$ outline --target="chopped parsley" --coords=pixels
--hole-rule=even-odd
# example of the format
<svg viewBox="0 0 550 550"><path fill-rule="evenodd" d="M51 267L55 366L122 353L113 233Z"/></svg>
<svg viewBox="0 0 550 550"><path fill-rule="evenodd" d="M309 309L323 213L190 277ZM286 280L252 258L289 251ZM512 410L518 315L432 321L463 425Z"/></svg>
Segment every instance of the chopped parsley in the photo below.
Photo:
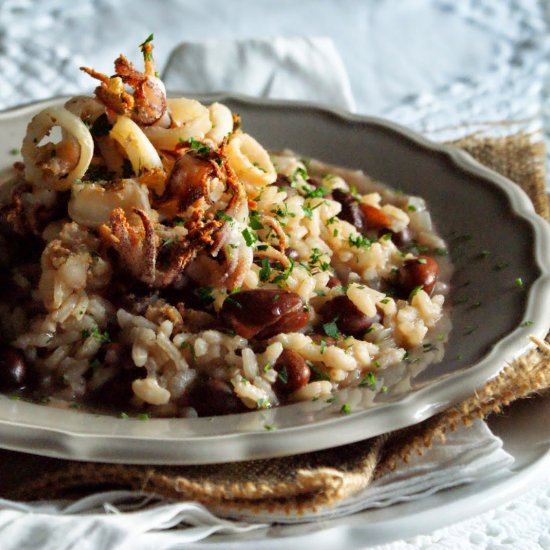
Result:
<svg viewBox="0 0 550 550"><path fill-rule="evenodd" d="M332 321L327 323L322 324L323 328L323 329L326 335L334 338L338 338L340 335L336 322L336 319Z"/></svg>
<svg viewBox="0 0 550 550"><path fill-rule="evenodd" d="M325 201L320 202L314 206L310 206L310 202L306 207L306 204L302 205L302 209L305 217L311 220L312 219L313 211L318 208L324 204L325 204Z"/></svg>
<svg viewBox="0 0 550 550"><path fill-rule="evenodd" d="M142 49L142 53L143 52L145 45L153 41L154 39L154 34L152 33L144 40L145 41L138 46Z"/></svg>
<svg viewBox="0 0 550 550"><path fill-rule="evenodd" d="M407 207L407 209L411 212L416 212L417 210L417 209L414 205L410 204Z"/></svg>
<svg viewBox="0 0 550 550"><path fill-rule="evenodd" d="M326 403L332 403L334 402L336 398L335 396L333 396L329 397L326 401Z"/></svg>
<svg viewBox="0 0 550 550"><path fill-rule="evenodd" d="M272 282L276 284L280 287L284 286L285 282L286 282L293 271L295 264L293 260L289 258L289 264L287 268L286 268L280 273L274 277Z"/></svg>
<svg viewBox="0 0 550 550"><path fill-rule="evenodd" d="M534 322L529 320L529 321L522 322L520 326L523 327L529 327L533 325L534 323Z"/></svg>
<svg viewBox="0 0 550 550"><path fill-rule="evenodd" d="M259 275L260 281L265 282L269 280L271 272L271 268L269 264L269 260L265 257L262 261L262 266L260 270Z"/></svg>
<svg viewBox="0 0 550 550"><path fill-rule="evenodd" d="M154 36L152 32L145 40L144 42L139 45L141 51L143 55L145 61L152 61L153 57L151 51L145 46L154 40Z"/></svg>
<svg viewBox="0 0 550 550"><path fill-rule="evenodd" d="M20 154L20 150L16 148L12 148L9 152L11 156L16 156Z"/></svg>
<svg viewBox="0 0 550 550"><path fill-rule="evenodd" d="M137 416L138 419L142 421L147 421L151 419L150 413L146 412L144 413L139 413Z"/></svg>
<svg viewBox="0 0 550 550"><path fill-rule="evenodd" d="M306 190L308 189L304 187L305 194L305 198L321 198L329 194L330 190L322 186L317 187L311 190Z"/></svg>
<svg viewBox="0 0 550 550"><path fill-rule="evenodd" d="M346 415L351 413L351 405L348 403L344 403L341 408L340 411L341 414L345 414Z"/></svg>
<svg viewBox="0 0 550 550"><path fill-rule="evenodd" d="M524 283L521 277L519 277L515 279L515 283L516 287L523 289L524 287Z"/></svg>
<svg viewBox="0 0 550 550"><path fill-rule="evenodd" d="M409 295L409 301L421 290L423 289L423 285L419 285L413 289Z"/></svg>
<svg viewBox="0 0 550 550"><path fill-rule="evenodd" d="M266 398L259 398L256 403L258 408L261 409L266 409L271 408L271 404L269 400Z"/></svg>
<svg viewBox="0 0 550 550"><path fill-rule="evenodd" d="M210 147L200 141L190 137L188 141L190 149L196 152L200 156L205 158L209 158L211 154L212 150Z"/></svg>
<svg viewBox="0 0 550 550"><path fill-rule="evenodd" d="M282 384L287 384L288 382L288 374L286 366L283 366L278 372L277 376L279 380L280 380Z"/></svg>
<svg viewBox="0 0 550 550"><path fill-rule="evenodd" d="M256 214L250 214L249 220L249 224L252 229L256 230L263 229L264 227L260 220L258 215Z"/></svg>
<svg viewBox="0 0 550 550"><path fill-rule="evenodd" d="M311 381L330 381L330 378L328 374L322 371L314 366L310 364L307 366L309 366L311 373Z"/></svg>
<svg viewBox="0 0 550 550"><path fill-rule="evenodd" d="M107 343L111 341L110 335L107 331L101 332L100 331L97 326L92 329L86 329L82 331L82 337L87 338L91 336L95 338L102 343Z"/></svg>
<svg viewBox="0 0 550 550"><path fill-rule="evenodd" d="M308 260L308 265L307 269L309 270L315 268L313 267L318 267L322 271L327 271L330 267L330 263L325 261L321 261L321 257L325 254L318 248L314 247L310 256Z"/></svg>
<svg viewBox="0 0 550 550"><path fill-rule="evenodd" d="M121 412L119 416L120 416L120 418L125 420L129 418L129 415L125 412Z"/></svg>
<svg viewBox="0 0 550 550"><path fill-rule="evenodd" d="M359 234L350 234L348 238L348 242L351 247L363 248L367 249L371 246L372 242L370 239Z"/></svg>
<svg viewBox="0 0 550 550"><path fill-rule="evenodd" d="M255 232L251 229L247 227L242 232L242 234L245 240L247 246L249 247L253 246L254 243L258 241L258 238Z"/></svg>
<svg viewBox="0 0 550 550"><path fill-rule="evenodd" d="M229 222L233 221L233 218L227 214L227 213L222 210L217 210L216 213L216 217L221 220L224 221Z"/></svg>
<svg viewBox="0 0 550 550"><path fill-rule="evenodd" d="M270 424L265 424L264 427L266 431L275 431L276 429L276 427Z"/></svg>
<svg viewBox="0 0 550 550"><path fill-rule="evenodd" d="M363 387L368 385L374 388L376 385L377 380L375 375L373 372L369 372L361 379L358 385L359 387Z"/></svg>

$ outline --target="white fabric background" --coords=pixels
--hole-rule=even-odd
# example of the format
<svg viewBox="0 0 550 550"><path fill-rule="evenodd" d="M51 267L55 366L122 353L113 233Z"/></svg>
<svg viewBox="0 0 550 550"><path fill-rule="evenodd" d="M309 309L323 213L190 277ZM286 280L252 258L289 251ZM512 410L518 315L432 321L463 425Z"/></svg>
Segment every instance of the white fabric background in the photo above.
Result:
<svg viewBox="0 0 550 550"><path fill-rule="evenodd" d="M441 140L458 136L465 130L456 128L472 121L520 120L522 127L548 130L550 113L547 61L549 52L548 22L550 3L540 0L383 0L372 1L340 0L224 0L167 0L154 3L146 0L82 0L70 3L62 0L0 0L0 109L57 94L69 94L91 89L91 81L74 68L83 63L109 73L114 53L135 51L134 59L140 59L136 47L151 31L156 33L156 59L164 66L172 49L183 40L201 40L209 38L264 38L270 36L306 36L331 38L344 63L358 112L388 117ZM550 478L538 488L511 503L461 523L409 541L402 541L379 548L399 550L417 548L550 548ZM491 125L477 124L472 130L491 130Z"/></svg>

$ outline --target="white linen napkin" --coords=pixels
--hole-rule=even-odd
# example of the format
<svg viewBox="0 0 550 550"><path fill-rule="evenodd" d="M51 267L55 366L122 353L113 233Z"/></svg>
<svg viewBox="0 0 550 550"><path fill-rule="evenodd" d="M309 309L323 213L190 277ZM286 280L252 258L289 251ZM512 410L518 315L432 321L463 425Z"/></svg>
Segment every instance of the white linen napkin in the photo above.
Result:
<svg viewBox="0 0 550 550"><path fill-rule="evenodd" d="M292 100L307 100L353 111L355 106L347 73L340 57L331 39L324 37L276 37L268 39L251 39L243 40L214 39L203 42L183 42L172 53L162 77L167 89L193 93L234 92L250 96Z"/></svg>
<svg viewBox="0 0 550 550"><path fill-rule="evenodd" d="M134 550L164 547L168 544L181 544L199 541L215 533L236 535L268 527L272 523L299 523L316 520L327 520L345 516L370 508L381 508L398 502L419 499L444 489L481 479L485 480L508 473L514 459L502 449L502 441L493 435L485 423L479 420L469 428L462 427L449 434L445 445L436 444L421 457L413 456L409 464L402 464L393 472L386 475L363 491L333 508L327 508L298 517L272 513L246 514L233 514L231 519L223 519L211 513L202 505L192 502L174 502L132 491L115 491L99 493L73 502L60 501L25 504L0 499L0 536L3 550L60 550L72 548L86 535L86 547L79 543L78 548L130 548Z"/></svg>

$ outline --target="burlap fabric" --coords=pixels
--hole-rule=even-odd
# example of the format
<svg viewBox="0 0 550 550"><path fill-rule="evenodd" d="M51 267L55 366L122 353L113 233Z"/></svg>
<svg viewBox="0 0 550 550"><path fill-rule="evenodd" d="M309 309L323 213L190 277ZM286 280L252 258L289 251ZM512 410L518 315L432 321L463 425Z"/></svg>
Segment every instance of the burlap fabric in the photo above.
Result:
<svg viewBox="0 0 550 550"><path fill-rule="evenodd" d="M282 458L213 465L169 467L85 463L38 457L5 451L0 453L4 471L12 471L11 479L0 482L0 493L3 497L24 500L72 496L107 488L124 488L149 492L180 500L196 500L218 511L284 511L295 514L324 505L333 505L367 486L373 478L381 476L400 461L406 461L413 451L420 453L437 438L444 439L446 433L461 423L468 425L475 418L499 412L512 401L550 388L550 346L547 341L535 340L531 351L503 366L501 374L465 401L413 427L365 441L323 451ZM545 186L544 146L534 135L518 134L499 139L474 136L454 142L484 164L517 182L530 196L538 213L548 219L549 210Z"/></svg>

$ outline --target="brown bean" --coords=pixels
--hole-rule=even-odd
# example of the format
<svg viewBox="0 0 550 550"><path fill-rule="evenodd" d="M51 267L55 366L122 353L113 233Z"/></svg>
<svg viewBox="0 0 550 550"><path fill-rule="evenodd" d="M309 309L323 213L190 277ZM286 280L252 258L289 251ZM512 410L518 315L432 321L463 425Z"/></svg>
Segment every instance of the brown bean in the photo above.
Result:
<svg viewBox="0 0 550 550"><path fill-rule="evenodd" d="M246 411L247 409L239 398L234 394L233 389L229 383L225 381L217 379L210 379L206 380L198 380L192 385L187 395L187 405L193 407L201 417L234 414Z"/></svg>
<svg viewBox="0 0 550 550"><path fill-rule="evenodd" d="M414 289L420 287L429 294L431 294L436 283L439 271L439 267L436 260L428 256L421 255L416 258L407 260L400 269L398 276L398 286L404 296L408 296Z"/></svg>
<svg viewBox="0 0 550 550"><path fill-rule="evenodd" d="M309 313L302 308L294 312L290 312L275 323L265 328L256 335L256 338L261 339L268 339L276 335L281 333L296 332L305 326L309 320Z"/></svg>
<svg viewBox="0 0 550 550"><path fill-rule="evenodd" d="M101 407L107 407L117 411L123 411L132 407L131 401L134 396L132 385L133 381L139 378L143 375L143 370L134 366L130 368L121 367L115 376L109 380L101 387L96 390L89 396L91 401Z"/></svg>
<svg viewBox="0 0 550 550"><path fill-rule="evenodd" d="M412 234L411 230L407 227L397 233L389 229L380 229L377 236L381 237L386 234L390 234L392 242L399 248L403 247L408 244L412 242Z"/></svg>
<svg viewBox="0 0 550 550"><path fill-rule="evenodd" d="M327 302L320 308L319 313L322 319L323 323L335 322L338 329L343 335L361 336L369 329L372 324L381 320L381 316L378 312L375 316L369 317L360 311L347 296L342 295L334 298Z"/></svg>
<svg viewBox="0 0 550 550"><path fill-rule="evenodd" d="M360 203L359 207L363 215L363 222L365 230L372 229L376 230L386 228L391 224L390 220L388 216L379 208L377 208L368 204Z"/></svg>
<svg viewBox="0 0 550 550"><path fill-rule="evenodd" d="M273 335L286 330L297 330L305 325L310 315L304 316L303 302L299 295L294 292L276 289L254 289L231 294L224 302L220 313L223 320L231 326L236 333L245 338L251 338L262 333L263 338L267 334Z"/></svg>
<svg viewBox="0 0 550 550"><path fill-rule="evenodd" d="M331 275L328 280L327 282L327 286L328 288L332 288L338 286L342 284L340 280L337 276L333 275Z"/></svg>
<svg viewBox="0 0 550 550"><path fill-rule="evenodd" d="M307 384L310 380L311 372L303 357L294 351L284 349L275 363L274 368L279 375L275 384L275 390L279 393L287 395L297 390Z"/></svg>
<svg viewBox="0 0 550 550"><path fill-rule="evenodd" d="M0 350L0 391L7 392L17 390L24 387L27 379L27 364L24 356L22 352L12 347L5 347Z"/></svg>
<svg viewBox="0 0 550 550"><path fill-rule="evenodd" d="M291 184L290 178L284 174L279 173L277 176L276 181L272 184L278 187L290 187L290 182Z"/></svg>
<svg viewBox="0 0 550 550"><path fill-rule="evenodd" d="M324 342L325 346L334 345L337 343L337 339L333 337L329 336L325 334L314 333L308 335L315 344L320 345Z"/></svg>
<svg viewBox="0 0 550 550"><path fill-rule="evenodd" d="M344 192L340 189L334 189L332 192L333 199L342 205L341 212L337 215L341 219L347 221L356 227L358 231L362 232L364 229L364 217L357 201L351 193Z"/></svg>

